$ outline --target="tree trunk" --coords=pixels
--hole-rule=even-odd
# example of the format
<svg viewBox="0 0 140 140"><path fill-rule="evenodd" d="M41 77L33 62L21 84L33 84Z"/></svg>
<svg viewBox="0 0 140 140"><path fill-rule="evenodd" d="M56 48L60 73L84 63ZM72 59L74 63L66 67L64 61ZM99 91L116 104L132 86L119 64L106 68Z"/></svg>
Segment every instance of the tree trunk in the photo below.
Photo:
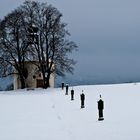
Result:
<svg viewBox="0 0 140 140"><path fill-rule="evenodd" d="M23 76L20 76L21 88L22 89L24 89L26 87L25 84L25 80Z"/></svg>
<svg viewBox="0 0 140 140"><path fill-rule="evenodd" d="M46 80L46 86L47 88L50 87L50 74L48 74Z"/></svg>
<svg viewBox="0 0 140 140"><path fill-rule="evenodd" d="M48 73L47 77L44 77L44 87L45 89L49 87L50 87L50 81L49 83L50 78L50 74Z"/></svg>

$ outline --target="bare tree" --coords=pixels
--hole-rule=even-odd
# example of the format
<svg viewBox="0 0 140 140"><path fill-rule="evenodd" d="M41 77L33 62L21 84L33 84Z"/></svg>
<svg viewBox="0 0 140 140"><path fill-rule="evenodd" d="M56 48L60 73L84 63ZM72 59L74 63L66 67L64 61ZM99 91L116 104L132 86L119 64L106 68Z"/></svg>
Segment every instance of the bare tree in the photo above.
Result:
<svg viewBox="0 0 140 140"><path fill-rule="evenodd" d="M23 26L23 17L21 11L17 10L14 10L14 11L7 15L0 23L0 72L1 76L6 76L14 73L13 68L15 69L16 74L18 74L20 78L21 84L21 88L25 88L25 80L26 76L25 71L24 64L27 48L26 37L25 32Z"/></svg>
<svg viewBox="0 0 140 140"><path fill-rule="evenodd" d="M43 75L44 83L45 88L49 87L49 83L50 75L55 72L55 75L64 76L66 72L68 72L72 73L74 69L73 68L74 63L75 65L75 60L68 58L68 53L72 53L73 50L77 49L77 45L73 42L68 40L68 38L70 35L68 31L66 29L67 24L66 24L61 21L62 15L56 8L50 5L47 5L47 3L41 3L33 1L26 1L22 7L22 9L25 13L25 16L30 26L31 31L36 30L34 35L34 39L32 39L36 42L33 42L32 48L34 47L35 50L33 54L38 61L39 61L39 65L38 66L41 71Z"/></svg>
<svg viewBox="0 0 140 140"><path fill-rule="evenodd" d="M1 57L1 64L8 66L11 65L15 67L19 74L22 82L25 78L24 60L34 60L40 62L34 64L37 65L43 76L44 86L45 88L49 87L49 83L50 75L53 74L61 76L64 76L66 72L72 73L74 69L73 67L75 63L74 59L70 59L68 54L72 52L77 49L77 45L73 42L68 40L70 35L66 28L67 24L62 22L62 14L53 6L46 3L42 3L34 1L25 1L23 4L10 14L5 19L1 21L1 26L0 30L2 38L1 39L1 52L2 50Z"/></svg>

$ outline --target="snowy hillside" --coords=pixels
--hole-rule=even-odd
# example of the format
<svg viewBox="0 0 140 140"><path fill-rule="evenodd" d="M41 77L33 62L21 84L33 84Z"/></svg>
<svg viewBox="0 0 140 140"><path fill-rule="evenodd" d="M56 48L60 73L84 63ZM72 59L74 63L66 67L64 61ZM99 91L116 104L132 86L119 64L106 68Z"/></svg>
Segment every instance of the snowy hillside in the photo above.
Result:
<svg viewBox="0 0 140 140"><path fill-rule="evenodd" d="M65 95L65 90L57 89L49 89L45 90L39 89L27 91L26 90L10 91L6 92L2 91L0 93L0 140L140 140L140 108L140 84L138 83L136 84L105 85L95 86L78 86L74 87L75 93L75 100L73 101L70 100L70 91L69 95ZM98 117L97 102L99 98L99 94L101 94L105 104L104 115L104 121L98 121ZM83 109L80 108L80 95L82 90L84 90L85 98L85 108Z"/></svg>

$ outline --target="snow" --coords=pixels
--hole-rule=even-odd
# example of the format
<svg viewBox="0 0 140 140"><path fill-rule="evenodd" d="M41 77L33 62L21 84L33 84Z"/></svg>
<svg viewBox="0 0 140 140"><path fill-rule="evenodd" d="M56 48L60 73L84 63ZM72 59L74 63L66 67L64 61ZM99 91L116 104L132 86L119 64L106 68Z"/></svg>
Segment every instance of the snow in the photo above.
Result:
<svg viewBox="0 0 140 140"><path fill-rule="evenodd" d="M132 84L101 85L81 86L77 86L73 87L75 92L74 100L72 102L70 98L70 94L71 86L69 89L69 95L65 95L65 90L61 90L61 88L51 89L44 89L28 90L4 91L0 91L0 140L104 140L140 140L140 120L139 122L140 114L140 108L139 110L140 102L140 83ZM98 115L97 102L101 93L104 104L104 121L98 121ZM85 98L85 108L81 109L80 106L80 95L83 89L84 90Z"/></svg>

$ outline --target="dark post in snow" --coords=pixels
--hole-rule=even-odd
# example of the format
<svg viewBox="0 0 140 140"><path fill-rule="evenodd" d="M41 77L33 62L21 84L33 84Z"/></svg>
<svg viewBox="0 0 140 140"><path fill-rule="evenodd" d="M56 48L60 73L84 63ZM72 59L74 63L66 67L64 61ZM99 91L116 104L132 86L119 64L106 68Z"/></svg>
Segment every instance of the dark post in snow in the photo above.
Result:
<svg viewBox="0 0 140 140"><path fill-rule="evenodd" d="M82 89L82 94L80 95L81 99L81 108L84 108L86 106L84 104L85 96L83 92L83 91Z"/></svg>
<svg viewBox="0 0 140 140"><path fill-rule="evenodd" d="M66 93L64 94L68 95L68 90L69 86L70 85L66 84Z"/></svg>
<svg viewBox="0 0 140 140"><path fill-rule="evenodd" d="M71 100L74 100L74 90L72 88L71 93Z"/></svg>
<svg viewBox="0 0 140 140"><path fill-rule="evenodd" d="M103 115L104 103L102 99L101 98L101 94L100 96L100 100L98 102L98 108L99 116L98 120L100 121L104 120Z"/></svg>
<svg viewBox="0 0 140 140"><path fill-rule="evenodd" d="M62 82L61 85L62 91L64 88L64 82Z"/></svg>

